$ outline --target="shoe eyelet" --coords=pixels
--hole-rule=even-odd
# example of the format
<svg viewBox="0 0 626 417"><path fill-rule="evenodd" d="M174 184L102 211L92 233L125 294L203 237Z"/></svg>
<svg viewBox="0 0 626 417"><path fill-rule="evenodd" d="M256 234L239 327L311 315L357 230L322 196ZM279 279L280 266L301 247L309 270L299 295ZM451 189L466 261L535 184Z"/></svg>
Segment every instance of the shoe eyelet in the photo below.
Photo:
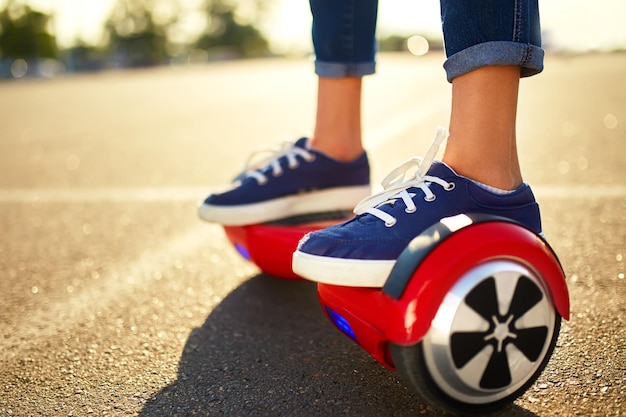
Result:
<svg viewBox="0 0 626 417"><path fill-rule="evenodd" d="M394 218L393 220L389 222L385 222L385 226L389 228L389 227L393 227L397 222L396 218L395 220Z"/></svg>
<svg viewBox="0 0 626 417"><path fill-rule="evenodd" d="M297 163L291 164L290 163L289 168L293 170L298 168L300 164L296 162Z"/></svg>
<svg viewBox="0 0 626 417"><path fill-rule="evenodd" d="M455 187L455 183L453 182L449 182L444 188L445 191L452 191Z"/></svg>
<svg viewBox="0 0 626 417"><path fill-rule="evenodd" d="M424 200L427 202L431 202L435 200L436 198L436 197L433 193L433 195L429 197L429 196L424 197Z"/></svg>
<svg viewBox="0 0 626 417"><path fill-rule="evenodd" d="M416 207L410 208L407 207L405 210L405 213L409 214L413 213L417 211L417 208Z"/></svg>

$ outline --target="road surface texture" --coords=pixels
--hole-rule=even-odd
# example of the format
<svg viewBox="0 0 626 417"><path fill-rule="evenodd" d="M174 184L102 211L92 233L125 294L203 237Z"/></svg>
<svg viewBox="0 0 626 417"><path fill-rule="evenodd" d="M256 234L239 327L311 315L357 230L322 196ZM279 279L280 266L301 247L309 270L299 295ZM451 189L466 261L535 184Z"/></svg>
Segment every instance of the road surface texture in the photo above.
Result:
<svg viewBox="0 0 626 417"><path fill-rule="evenodd" d="M408 391L396 373L387 370L335 329L323 318L313 283L280 280L262 274L235 253L218 226L198 221L195 207L211 187L227 182L238 172L251 150L311 132L316 84L308 60L267 59L186 67L112 72L0 83L0 416L192 416L384 416L441 415ZM564 264L571 297L571 321L564 323L554 356L537 383L513 404L494 414L500 416L626 416L626 345L625 322L626 278L626 54L575 56L548 56L544 74L522 81L518 121L519 144L525 179L533 185L543 210L544 232ZM426 151L437 126L448 124L450 87L445 80L440 53L419 58L404 54L381 55L378 74L365 80L364 124L375 184L398 163Z"/></svg>

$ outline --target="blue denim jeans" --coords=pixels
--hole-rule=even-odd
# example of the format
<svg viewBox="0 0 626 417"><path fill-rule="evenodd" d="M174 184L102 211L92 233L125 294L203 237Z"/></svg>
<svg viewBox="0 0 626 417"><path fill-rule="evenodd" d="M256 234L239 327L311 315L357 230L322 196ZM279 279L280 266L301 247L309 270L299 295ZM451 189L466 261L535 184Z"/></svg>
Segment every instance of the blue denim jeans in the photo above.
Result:
<svg viewBox="0 0 626 417"><path fill-rule="evenodd" d="M440 0L446 60L444 66L448 80L484 66L495 65L516 65L521 67L521 77L529 76L542 72L544 51L541 46L538 0ZM312 36L316 58L315 65L316 74L323 77L361 77L375 72L376 41L375 37L378 0L309 0L313 17Z"/></svg>

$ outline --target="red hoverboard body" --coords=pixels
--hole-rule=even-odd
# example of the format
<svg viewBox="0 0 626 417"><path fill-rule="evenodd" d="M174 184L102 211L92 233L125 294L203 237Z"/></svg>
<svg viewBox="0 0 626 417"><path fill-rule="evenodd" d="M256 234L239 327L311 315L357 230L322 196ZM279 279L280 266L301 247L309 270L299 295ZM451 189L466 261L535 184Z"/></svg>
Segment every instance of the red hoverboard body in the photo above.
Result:
<svg viewBox="0 0 626 417"><path fill-rule="evenodd" d="M513 221L499 217L467 214L443 219L416 237L402 253L382 289L348 287L318 284L318 295L324 312L332 324L386 367L398 371L409 386L424 400L437 407L455 412L485 412L512 401L528 389L546 366L555 346L562 318L569 319L569 298L564 275L558 259L544 239ZM301 237L308 232L341 221L336 217L295 224L270 224L225 228L227 235L240 252L266 273L285 278L298 278L291 269L291 258Z"/></svg>
<svg viewBox="0 0 626 417"><path fill-rule="evenodd" d="M292 271L292 254L296 249L299 241L306 233L336 224L349 219L353 213L344 211L318 213L279 220L275 222L242 226L224 226L225 233L240 255L253 263L266 274L285 279L302 279Z"/></svg>

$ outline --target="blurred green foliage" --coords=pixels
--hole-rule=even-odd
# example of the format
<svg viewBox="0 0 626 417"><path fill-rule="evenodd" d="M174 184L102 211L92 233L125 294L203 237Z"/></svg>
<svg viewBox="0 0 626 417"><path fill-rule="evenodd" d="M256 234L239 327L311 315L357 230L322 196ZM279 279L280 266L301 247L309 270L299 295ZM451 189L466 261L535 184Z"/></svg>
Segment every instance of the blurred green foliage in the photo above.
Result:
<svg viewBox="0 0 626 417"><path fill-rule="evenodd" d="M35 58L57 58L57 52L55 37L50 33L50 16L33 10L27 6L21 4L14 1L10 1L5 9L0 12L0 58L24 59Z"/></svg>
<svg viewBox="0 0 626 417"><path fill-rule="evenodd" d="M59 50L55 38L53 22L54 17L32 9L18 0L10 0L4 10L0 11L0 61L10 62L19 59L34 62L50 59L62 60L69 71L89 70L107 67L130 67L160 65L174 62L205 61L214 59L259 57L269 55L269 43L257 28L267 0L202 0L191 2L184 0L117 0L104 28L104 36L100 45L86 45L78 39L75 46L67 50Z"/></svg>
<svg viewBox="0 0 626 417"><path fill-rule="evenodd" d="M269 53L268 42L255 26L261 17L264 0L233 1L229 0L205 0L192 8L183 0L118 0L106 26L109 53L128 60L128 65L152 65L162 63L173 57L188 57L198 56L197 51L205 51L204 58L209 59L238 58L263 56ZM241 10L245 5L250 12L246 19L241 18Z"/></svg>

